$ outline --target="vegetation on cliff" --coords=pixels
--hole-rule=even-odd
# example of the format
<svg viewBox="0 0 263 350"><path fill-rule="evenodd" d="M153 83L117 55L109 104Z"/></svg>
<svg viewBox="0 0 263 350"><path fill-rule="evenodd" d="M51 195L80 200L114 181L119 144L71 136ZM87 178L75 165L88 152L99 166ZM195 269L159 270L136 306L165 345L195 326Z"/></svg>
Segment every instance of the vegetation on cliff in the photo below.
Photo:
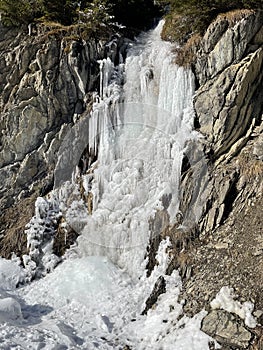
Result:
<svg viewBox="0 0 263 350"><path fill-rule="evenodd" d="M160 7L154 4L154 0L116 0L112 1L108 0L84 0L80 2L69 0L21 0L19 3L12 0L0 0L0 12L3 23L8 26L18 26L22 24L28 24L37 20L49 20L58 22L64 25L69 25L79 23L86 23L95 27L99 23L104 25L110 22L117 22L123 25L140 29L145 29L150 25L153 18L160 14Z"/></svg>
<svg viewBox="0 0 263 350"><path fill-rule="evenodd" d="M79 2L72 0L21 0L19 3L12 0L0 0L0 10L2 22L8 26L18 26L40 20L57 22L63 25L80 24L85 24L94 29L115 22L131 28L135 28L140 30L148 28L152 24L153 18L160 16L163 12L163 8L167 10L166 21L162 35L163 39L180 42L186 41L192 35L198 33L202 34L218 14L237 9L262 9L262 0L217 0L213 1L209 0L187 0L183 1L179 0L86 0Z"/></svg>
<svg viewBox="0 0 263 350"><path fill-rule="evenodd" d="M210 24L219 14L234 10L249 9L262 9L263 5L262 0L195 0L187 0L183 1L179 0L159 0L159 4L166 5L169 10L166 16L166 23L162 35L164 39L171 41L176 41L180 43L184 42L191 36L198 33L202 35Z"/></svg>

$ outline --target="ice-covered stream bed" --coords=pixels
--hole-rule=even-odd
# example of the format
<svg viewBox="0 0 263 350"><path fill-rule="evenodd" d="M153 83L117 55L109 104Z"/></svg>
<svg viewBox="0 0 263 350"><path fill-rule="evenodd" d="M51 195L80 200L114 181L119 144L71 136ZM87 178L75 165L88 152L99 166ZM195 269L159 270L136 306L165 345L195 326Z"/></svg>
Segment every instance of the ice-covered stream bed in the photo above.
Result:
<svg viewBox="0 0 263 350"><path fill-rule="evenodd" d="M35 349L39 350L86 349L127 349L208 350L209 337L200 330L200 324L205 312L200 313L191 319L182 315L182 302L177 302L181 286L181 280L176 270L169 276L165 274L169 258L165 252L170 243L168 238L161 243L157 255L158 264L150 276L146 277L146 251L150 236L149 221L157 211L163 209L162 197L171 198L166 209L173 224L179 206L178 197L182 158L186 141L197 136L192 130L193 118L192 98L194 91L194 79L191 72L174 64L171 45L160 39L161 22L156 29L140 37L130 48L125 62L116 67L109 58L101 61L101 88L89 120L87 142L90 152L97 153L97 160L91 177L89 172L82 175L84 191L92 193L93 204L92 215L86 211L81 199L76 199L67 206L67 196L74 184L65 184L48 199L38 199L36 215L27 228L32 257L37 252L36 233L43 226L41 212L48 201L56 202L57 212L63 211L68 224L74 225L81 221L77 246L67 253L61 264L43 278L16 289L17 282L25 280L30 272L30 255L26 271L19 266L16 259L12 261L0 260L0 349ZM147 314L141 314L159 276L163 276L166 283L166 292L160 295L156 304ZM52 270L53 257L48 244L43 251L42 264ZM58 170L55 175L61 176Z"/></svg>

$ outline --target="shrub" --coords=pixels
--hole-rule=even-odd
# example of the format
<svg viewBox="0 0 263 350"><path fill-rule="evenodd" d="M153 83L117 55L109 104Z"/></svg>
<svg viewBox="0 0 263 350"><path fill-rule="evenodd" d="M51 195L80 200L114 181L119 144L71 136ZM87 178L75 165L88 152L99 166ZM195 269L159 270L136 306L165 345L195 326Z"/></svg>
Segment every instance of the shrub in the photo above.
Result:
<svg viewBox="0 0 263 350"><path fill-rule="evenodd" d="M76 17L77 3L77 2L69 0L40 0L41 2L41 7L43 14L43 16L45 20L56 21L64 25L69 25L73 23Z"/></svg>
<svg viewBox="0 0 263 350"><path fill-rule="evenodd" d="M193 34L195 35L191 36L183 46L175 48L174 52L176 53L175 62L177 65L182 66L189 67L195 61L196 55L196 50L199 45L201 40L201 36L198 34Z"/></svg>
<svg viewBox="0 0 263 350"><path fill-rule="evenodd" d="M172 40L180 42L185 41L193 34L198 33L202 35L212 21L216 18L218 14L237 9L262 9L262 0L228 0L213 0L215 1L207 0L185 0L184 2L177 0L159 0L160 3L169 5L170 10L166 17L166 22L162 36L165 39Z"/></svg>
<svg viewBox="0 0 263 350"><path fill-rule="evenodd" d="M39 0L23 0L19 1L9 0L0 0L0 7L1 19L4 24L8 26L18 26L22 24L27 24L33 21L37 17L41 14L41 5Z"/></svg>
<svg viewBox="0 0 263 350"><path fill-rule="evenodd" d="M108 24L114 18L119 23L129 27L134 27L138 29L143 29L148 27L154 17L160 14L159 7L154 5L154 0L116 0L112 1L108 0L83 0L79 2L75 0L21 0L20 2L12 0L0 0L0 11L4 24L11 26L17 26L21 24L27 24L37 19L41 18L46 21L56 21L64 25L76 24L80 21L86 23L89 27Z"/></svg>
<svg viewBox="0 0 263 350"><path fill-rule="evenodd" d="M78 19L79 23L83 23L94 30L95 31L102 26L108 26L115 16L111 15L112 11L111 7L107 4L107 0L93 0L91 3L87 4L83 11L82 12L80 8L78 11Z"/></svg>

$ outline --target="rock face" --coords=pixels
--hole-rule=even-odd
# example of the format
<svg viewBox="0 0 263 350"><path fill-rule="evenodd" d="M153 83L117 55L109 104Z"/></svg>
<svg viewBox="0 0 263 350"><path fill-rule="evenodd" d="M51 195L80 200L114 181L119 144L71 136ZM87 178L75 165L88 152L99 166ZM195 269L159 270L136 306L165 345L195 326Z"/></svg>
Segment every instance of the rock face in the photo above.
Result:
<svg viewBox="0 0 263 350"><path fill-rule="evenodd" d="M31 186L36 186L54 165L54 154L59 145L59 141L66 130L68 124L72 123L74 114L80 114L83 110L83 106L85 102L86 93L96 83L98 72L98 66L96 61L103 53L95 42L67 41L58 31L52 34L39 27L40 33L36 33L30 37L26 33L0 28L2 40L0 46L1 83L0 87L1 125L1 148L0 165L1 171L0 175L1 181L1 207L12 204L13 196L21 196L31 190ZM7 45L7 38L10 38L10 45Z"/></svg>
<svg viewBox="0 0 263 350"><path fill-rule="evenodd" d="M262 158L263 108L262 90L263 78L263 12L238 11L233 15L220 16L208 29L201 41L200 47L196 51L196 61L193 67L196 76L197 88L194 99L194 105L196 113L196 127L202 136L199 141L188 145L188 152L195 161L190 161L191 167L183 169L181 199L181 210L185 217L194 221L198 224L200 234L189 254L192 267L192 276L184 282L182 297L186 299L185 309L190 315L204 308L210 310L209 303L222 286L232 286L243 301L251 300L260 315L263 308L261 272L263 268L263 255L261 239L263 226L262 213L263 166ZM214 337L222 344L224 349L255 348L250 344L251 334L242 324L240 320L223 311L213 311L204 319L203 330ZM262 325L262 319L258 319L258 323Z"/></svg>
<svg viewBox="0 0 263 350"><path fill-rule="evenodd" d="M251 339L251 333L245 329L244 325L238 323L234 316L224 311L213 311L207 315L204 319L202 323L202 330L217 340L222 344L243 349L247 348Z"/></svg>
<svg viewBox="0 0 263 350"><path fill-rule="evenodd" d="M227 16L221 17L211 24L202 40L194 67L195 74L199 87L195 93L194 104L197 120L198 129L203 136L202 145L198 147L203 149L202 161L206 163L205 171L210 178L203 176L199 189L191 190L200 194L195 194L197 199L202 195L203 199L199 207L200 213L196 213L197 220L201 220L201 230L207 232L223 222L229 214L231 203L237 197L242 168L241 164L236 164L235 158L250 140L260 138L263 103L261 94L263 86L263 46L262 29L263 17L262 12L255 13L250 11L246 11L236 15L239 20L235 23L231 23ZM186 212L189 205L185 202L189 196L189 171L184 177L182 185L182 211ZM260 155L251 158L251 163L257 163ZM195 163L195 168L201 167L198 159Z"/></svg>
<svg viewBox="0 0 263 350"><path fill-rule="evenodd" d="M248 10L242 10L224 15L220 15L208 28L202 40L202 45L198 54L198 58L195 64L195 68L196 76L200 85L204 85L207 81L212 79L233 64L238 63L251 52L255 52L262 45L262 13Z"/></svg>
<svg viewBox="0 0 263 350"><path fill-rule="evenodd" d="M16 235L21 235L21 230L17 228L17 223L30 219L31 210L25 210L25 201L32 197L32 206L37 195L43 195L51 190L53 181L53 171L56 161L56 153L64 137L74 122L89 104L91 97L88 92L95 91L98 85L99 73L99 65L98 60L108 55L115 55L118 44L113 40L111 45L106 46L107 38L104 42L93 39L83 40L75 27L67 29L60 27L49 28L39 24L33 30L30 37L26 30L8 29L0 26L0 68L1 72L0 91L0 127L1 131L0 142L0 231L14 228ZM13 205L17 214L17 221L13 226L10 209ZM9 256L10 252L0 249L2 256ZM112 39L109 34L108 40Z"/></svg>
<svg viewBox="0 0 263 350"><path fill-rule="evenodd" d="M232 146L247 134L253 124L258 123L262 113L263 100L261 94L263 81L262 77L263 73L262 67L263 63L262 34L262 12L254 13L249 11L241 14L241 20L231 26L229 19L220 18L209 27L203 39L200 50L199 50L195 67L196 76L200 86L196 93L195 100L195 108L200 126L200 130L205 136L210 144L213 156L217 158L230 150Z"/></svg>

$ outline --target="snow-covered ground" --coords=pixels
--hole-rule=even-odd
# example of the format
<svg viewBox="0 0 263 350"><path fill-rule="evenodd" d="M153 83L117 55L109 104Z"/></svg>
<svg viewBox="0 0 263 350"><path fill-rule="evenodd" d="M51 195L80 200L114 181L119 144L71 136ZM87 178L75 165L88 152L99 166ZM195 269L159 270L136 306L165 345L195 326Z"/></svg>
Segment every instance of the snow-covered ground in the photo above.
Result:
<svg viewBox="0 0 263 350"><path fill-rule="evenodd" d="M145 298L149 295L158 276L163 275L167 262L167 257L165 253L167 242L163 242L160 248L158 258L160 265L155 269L150 278L143 275L139 281L134 281L123 271L114 265L105 257L68 258L50 274L43 278L21 288L14 289L16 283L19 279L23 279L23 272L18 267L16 262L0 259L1 278L0 305L0 349L124 349L124 345L129 345L131 349L203 350L208 349L209 337L200 331L200 323L205 313L201 313L190 319L182 315L182 305L177 300L181 285L181 280L176 271L170 276L165 276L166 284L166 293L161 295L154 309L148 311L147 315L141 315L145 305ZM178 315L182 317L178 322Z"/></svg>

